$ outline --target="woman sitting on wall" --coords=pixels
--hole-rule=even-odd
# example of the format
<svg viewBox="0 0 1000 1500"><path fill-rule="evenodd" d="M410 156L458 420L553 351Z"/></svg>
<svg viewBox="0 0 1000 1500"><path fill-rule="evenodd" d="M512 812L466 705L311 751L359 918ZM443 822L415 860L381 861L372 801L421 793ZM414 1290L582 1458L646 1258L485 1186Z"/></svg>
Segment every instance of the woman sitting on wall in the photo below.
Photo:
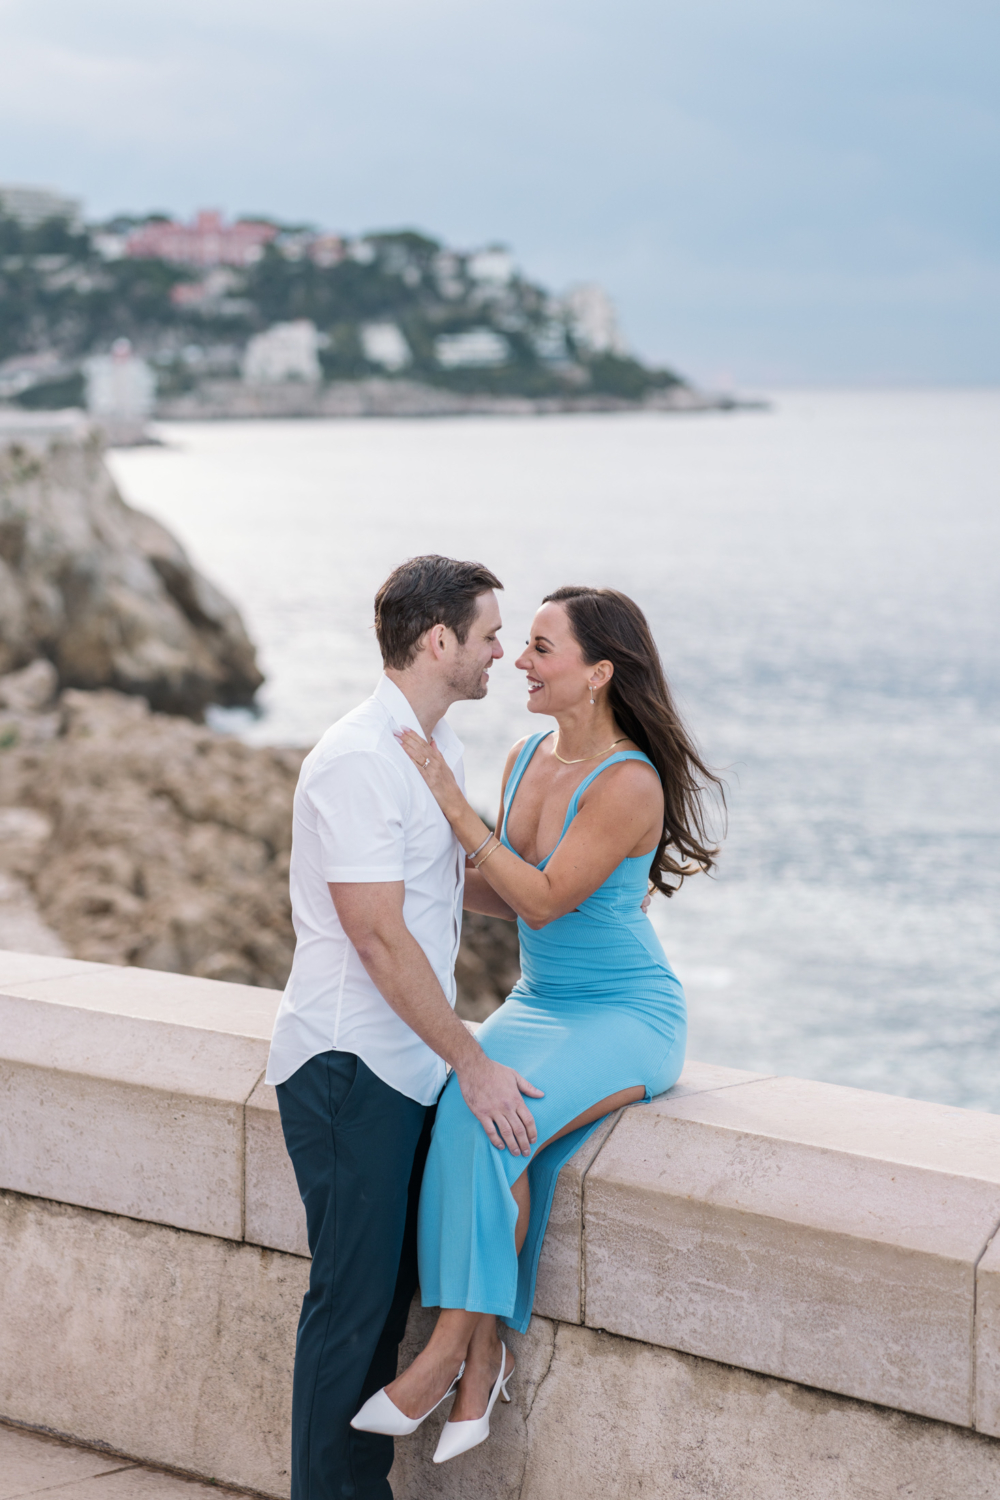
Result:
<svg viewBox="0 0 1000 1500"><path fill-rule="evenodd" d="M366 1402L352 1424L363 1430L406 1435L455 1388L456 1399L434 1457L440 1463L484 1441L493 1405L510 1380L514 1362L498 1336L497 1319L523 1333L531 1316L538 1259L558 1172L601 1118L615 1109L660 1094L676 1081L683 1063L686 1035L685 997L641 905L650 885L669 896L689 873L711 870L717 851L707 843L700 797L706 784L720 785L697 754L676 712L647 621L635 603L616 590L568 587L549 595L533 620L531 638L516 665L527 674L529 712L552 716L558 726L513 746L505 770L496 836L466 802L443 756L413 731L400 737L475 866L468 879L488 882L518 920L523 975L504 1005L482 1026L477 1038L488 1056L515 1069L545 1092L532 1102L539 1142L524 1156L505 1149L498 1132L488 1133L470 1112L453 1075L441 1097L419 1205L419 1264L422 1301L442 1309L430 1342L405 1373Z"/></svg>

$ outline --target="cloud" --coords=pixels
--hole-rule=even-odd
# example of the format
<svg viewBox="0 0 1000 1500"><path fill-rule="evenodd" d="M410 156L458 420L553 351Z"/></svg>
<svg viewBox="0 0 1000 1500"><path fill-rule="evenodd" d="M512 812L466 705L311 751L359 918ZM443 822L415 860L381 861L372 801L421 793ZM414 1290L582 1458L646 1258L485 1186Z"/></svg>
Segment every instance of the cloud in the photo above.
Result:
<svg viewBox="0 0 1000 1500"><path fill-rule="evenodd" d="M85 194L94 211L217 204L233 211L266 210L348 229L410 223L467 243L503 237L530 270L559 284L583 277L607 281L638 347L704 372L723 356L743 379L780 365L790 379L863 378L876 366L902 378L1000 378L1000 312L996 292L1000 112L992 76L1000 19L986 0L954 0L947 14L927 0L702 0L697 7L664 0L508 0L504 6L460 0L285 0L175 0L170 4L0 2L0 177L47 181ZM863 309L852 332L854 353L830 354L843 343L843 309ZM971 331L974 307L993 341Z"/></svg>

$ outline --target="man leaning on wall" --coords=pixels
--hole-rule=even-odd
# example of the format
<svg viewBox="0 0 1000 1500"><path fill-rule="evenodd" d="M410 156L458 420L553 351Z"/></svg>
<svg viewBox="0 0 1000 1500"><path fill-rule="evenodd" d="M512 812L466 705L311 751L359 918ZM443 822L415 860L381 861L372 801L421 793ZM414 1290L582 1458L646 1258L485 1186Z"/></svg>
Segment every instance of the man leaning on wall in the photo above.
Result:
<svg viewBox="0 0 1000 1500"><path fill-rule="evenodd" d="M296 945L291 974L276 1017L266 1077L277 1089L283 1132L306 1212L312 1266L297 1333L292 1407L292 1500L391 1500L392 1438L351 1429L349 1420L369 1396L394 1378L408 1311L416 1286L416 1207L434 1107L450 1064L473 1113L511 1144L535 1140L534 1123L520 1092L531 1087L513 1071L488 1059L454 1012L454 967L460 938L465 866L464 854L425 783L394 737L407 726L434 740L463 785L462 745L443 716L454 702L486 696L489 668L502 656L497 577L480 564L427 555L398 566L375 595L375 626L385 670L372 696L331 726L303 764L295 796L290 886Z"/></svg>

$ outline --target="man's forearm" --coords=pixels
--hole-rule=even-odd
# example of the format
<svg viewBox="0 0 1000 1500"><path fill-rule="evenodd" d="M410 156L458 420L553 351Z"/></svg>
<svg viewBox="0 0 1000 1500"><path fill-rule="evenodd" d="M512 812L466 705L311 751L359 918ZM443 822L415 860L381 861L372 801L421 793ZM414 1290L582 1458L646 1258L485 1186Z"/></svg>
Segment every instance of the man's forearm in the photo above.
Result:
<svg viewBox="0 0 1000 1500"><path fill-rule="evenodd" d="M497 917L504 920L515 921L517 913L488 883L481 873L467 868L465 877L463 906L465 910L484 915Z"/></svg>
<svg viewBox="0 0 1000 1500"><path fill-rule="evenodd" d="M367 972L387 1003L425 1043L447 1063L457 1069L482 1051L454 1012L421 946L406 928L400 932L384 936L372 936L358 952Z"/></svg>

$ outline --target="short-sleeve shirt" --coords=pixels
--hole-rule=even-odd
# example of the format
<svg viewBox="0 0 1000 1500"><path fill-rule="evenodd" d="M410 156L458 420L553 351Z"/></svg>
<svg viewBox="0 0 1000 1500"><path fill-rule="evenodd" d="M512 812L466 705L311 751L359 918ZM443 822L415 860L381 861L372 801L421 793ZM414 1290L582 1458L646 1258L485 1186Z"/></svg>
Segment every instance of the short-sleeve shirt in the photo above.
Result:
<svg viewBox="0 0 1000 1500"><path fill-rule="evenodd" d="M303 763L295 795L290 890L296 945L291 973L276 1016L265 1081L280 1084L317 1053L334 1050L356 1053L384 1083L422 1104L434 1103L446 1078L446 1065L387 1003L368 974L341 925L327 883L404 881L403 921L424 952L450 1004L455 1003L455 963L460 939L465 860L461 847L423 779L393 735L403 726L419 730L419 721L401 690L383 675L372 697L332 725ZM464 790L463 745L443 718L433 729L434 740Z"/></svg>

